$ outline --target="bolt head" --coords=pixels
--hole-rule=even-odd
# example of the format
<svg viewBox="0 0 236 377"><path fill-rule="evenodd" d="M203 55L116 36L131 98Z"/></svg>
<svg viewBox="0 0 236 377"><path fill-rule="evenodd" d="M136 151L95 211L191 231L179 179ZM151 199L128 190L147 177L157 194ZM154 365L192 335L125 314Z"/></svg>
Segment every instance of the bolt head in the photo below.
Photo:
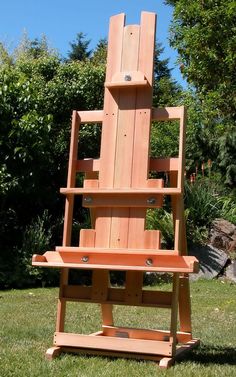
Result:
<svg viewBox="0 0 236 377"><path fill-rule="evenodd" d="M124 80L127 81L131 81L132 79L131 75L127 74L126 76L125 74Z"/></svg>
<svg viewBox="0 0 236 377"><path fill-rule="evenodd" d="M89 257L87 256L83 256L81 259L82 262L87 263L89 261Z"/></svg>
<svg viewBox="0 0 236 377"><path fill-rule="evenodd" d="M152 197L152 198L147 199L147 204L152 205L154 205L156 203L156 199Z"/></svg>
<svg viewBox="0 0 236 377"><path fill-rule="evenodd" d="M153 260L150 258L149 257L146 261L146 265L148 266L152 266L153 264Z"/></svg>
<svg viewBox="0 0 236 377"><path fill-rule="evenodd" d="M93 200L92 197L87 196L85 197L84 198L84 202L87 203L92 203Z"/></svg>

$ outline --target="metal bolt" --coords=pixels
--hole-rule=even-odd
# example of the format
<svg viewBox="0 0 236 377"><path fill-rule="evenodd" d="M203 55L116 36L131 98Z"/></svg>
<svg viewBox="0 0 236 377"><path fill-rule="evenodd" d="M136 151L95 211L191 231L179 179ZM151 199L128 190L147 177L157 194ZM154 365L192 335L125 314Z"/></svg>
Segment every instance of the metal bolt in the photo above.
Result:
<svg viewBox="0 0 236 377"><path fill-rule="evenodd" d="M146 261L146 265L148 266L152 266L153 264L153 260L150 258L149 257Z"/></svg>
<svg viewBox="0 0 236 377"><path fill-rule="evenodd" d="M147 204L154 205L156 203L156 199L154 198L150 198L148 199L147 200Z"/></svg>
<svg viewBox="0 0 236 377"><path fill-rule="evenodd" d="M89 261L89 257L87 256L83 256L81 259L82 262L87 263Z"/></svg>
<svg viewBox="0 0 236 377"><path fill-rule="evenodd" d="M131 75L127 75L129 74L125 75L124 80L127 81L131 81L132 79Z"/></svg>
<svg viewBox="0 0 236 377"><path fill-rule="evenodd" d="M87 196L89 197L84 197L84 202L87 203L92 203L93 200L92 197L91 197Z"/></svg>

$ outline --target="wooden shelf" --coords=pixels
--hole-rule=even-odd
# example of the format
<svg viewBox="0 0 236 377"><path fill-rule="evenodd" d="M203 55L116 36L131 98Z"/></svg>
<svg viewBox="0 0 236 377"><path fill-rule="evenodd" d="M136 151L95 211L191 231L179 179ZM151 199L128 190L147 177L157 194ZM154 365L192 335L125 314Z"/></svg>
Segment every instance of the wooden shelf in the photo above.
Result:
<svg viewBox="0 0 236 377"><path fill-rule="evenodd" d="M94 194L100 195L103 194L112 195L117 194L122 195L126 195L130 194L135 195L148 194L152 195L159 194L174 195L178 195L182 193L182 190L179 188L145 188L140 189L132 188L123 189L111 188L78 188L74 187L72 188L62 188L60 189L60 193L67 195L73 195Z"/></svg>
<svg viewBox="0 0 236 377"><path fill-rule="evenodd" d="M141 87L149 85L149 84L143 73L139 71L129 71L125 72L118 72L114 74L110 82L105 82L105 87L110 89L114 88L115 89L124 88L137 87Z"/></svg>
<svg viewBox="0 0 236 377"><path fill-rule="evenodd" d="M135 271L163 272L198 273L198 262L196 258L191 256L183 256L160 253L156 254L153 250L147 251L133 252L125 250L116 252L113 250L103 250L88 248L77 248L77 251L48 251L43 255L33 255L32 264L36 266L68 268L91 269L97 269Z"/></svg>

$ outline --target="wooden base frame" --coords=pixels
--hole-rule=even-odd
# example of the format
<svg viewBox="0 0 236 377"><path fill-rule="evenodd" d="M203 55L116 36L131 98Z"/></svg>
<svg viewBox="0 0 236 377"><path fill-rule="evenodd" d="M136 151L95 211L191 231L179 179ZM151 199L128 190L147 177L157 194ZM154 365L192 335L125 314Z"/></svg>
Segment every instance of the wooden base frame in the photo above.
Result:
<svg viewBox="0 0 236 377"><path fill-rule="evenodd" d="M84 345L78 346L54 346L48 349L45 356L48 360L52 360L59 356L63 353L71 353L83 355L103 356L112 357L117 357L131 359L144 360L148 360L152 361L157 362L160 368L166 369L174 365L175 361L179 360L185 356L195 348L200 345L200 339L192 339L180 345L177 345L175 355L171 356L163 356L160 351L156 354L145 352L139 352L138 349L135 351L122 351L106 349L100 349L99 346L101 346L100 342L94 342L95 347L93 349L92 347L88 348ZM107 341L106 336L105 337L102 332L98 335L106 342ZM123 340L119 338L119 343L122 345ZM87 337L93 336L92 334ZM154 347L156 341L154 341ZM65 338L67 336L64 334ZM78 334L71 334L74 335Z"/></svg>
<svg viewBox="0 0 236 377"><path fill-rule="evenodd" d="M186 113L184 107L152 109L153 66L155 43L155 31L156 17L154 13L142 12L140 25L125 25L125 14L120 14L111 18L108 42L108 51L103 110L73 112L67 186L61 189L61 193L65 195L65 214L62 246L57 247L55 251L48 251L41 255L33 255L32 265L36 266L61 268L61 273L56 328L54 339L54 346L47 351L46 355L49 360L65 352L71 352L153 360L159 362L160 367L167 368L179 358L199 344L198 340L192 338L190 296L188 274L198 272L198 261L193 257L187 255L187 249L184 210L184 173L185 125ZM112 305L124 305L163 308L171 310L169 331L123 328L114 326L112 310ZM100 303L102 313L102 330L90 335L65 333L66 301ZM179 152L177 157L163 158L156 157L150 158L150 143L152 122L179 120ZM158 229L148 230L146 226L147 211L162 207L164 199L168 196L171 203L173 219L174 245L173 250L163 250L161 246L161 233ZM89 123L102 124L100 158L78 160L78 142L80 125ZM71 239L75 195L82 195L82 205L89 209L91 217L91 229L80 230L79 245L72 246ZM172 290L168 292L157 292L143 290L143 272L164 272L172 274ZM92 270L92 284L88 287L69 285L69 268L85 269ZM115 289L110 286L109 271L124 270L126 275L124 289ZM83 188L76 186L78 172L84 172ZM169 179L155 178L161 174Z"/></svg>

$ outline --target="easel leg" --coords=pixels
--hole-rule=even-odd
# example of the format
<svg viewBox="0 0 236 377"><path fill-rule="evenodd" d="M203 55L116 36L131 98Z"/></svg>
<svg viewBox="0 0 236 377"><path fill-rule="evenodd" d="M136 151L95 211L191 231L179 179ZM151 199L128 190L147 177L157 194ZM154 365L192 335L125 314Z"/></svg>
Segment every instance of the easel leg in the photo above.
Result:
<svg viewBox="0 0 236 377"><path fill-rule="evenodd" d="M56 327L56 331L61 332L65 331L64 330L65 321L66 307L66 301L63 297L63 286L66 284L68 284L68 269L63 269L61 270L60 281L60 286L58 303L57 314Z"/></svg>
<svg viewBox="0 0 236 377"><path fill-rule="evenodd" d="M176 348L176 338L178 314L178 308L179 288L179 275L180 274L177 273L173 274L173 284L172 295L171 314L170 333L170 340L172 343L172 356L176 355L175 354Z"/></svg>
<svg viewBox="0 0 236 377"><path fill-rule="evenodd" d="M108 293L108 288L110 284L109 272L106 270L94 270L93 272L92 285L92 295L93 299L102 301L106 301ZM102 318L102 324L105 326L112 326L113 324L113 315L112 310L113 306L110 304L101 304Z"/></svg>
<svg viewBox="0 0 236 377"><path fill-rule="evenodd" d="M191 309L190 294L189 279L188 275L184 275L180 277L180 281L179 302L179 311L180 327L180 331L184 332L188 332L191 333Z"/></svg>

